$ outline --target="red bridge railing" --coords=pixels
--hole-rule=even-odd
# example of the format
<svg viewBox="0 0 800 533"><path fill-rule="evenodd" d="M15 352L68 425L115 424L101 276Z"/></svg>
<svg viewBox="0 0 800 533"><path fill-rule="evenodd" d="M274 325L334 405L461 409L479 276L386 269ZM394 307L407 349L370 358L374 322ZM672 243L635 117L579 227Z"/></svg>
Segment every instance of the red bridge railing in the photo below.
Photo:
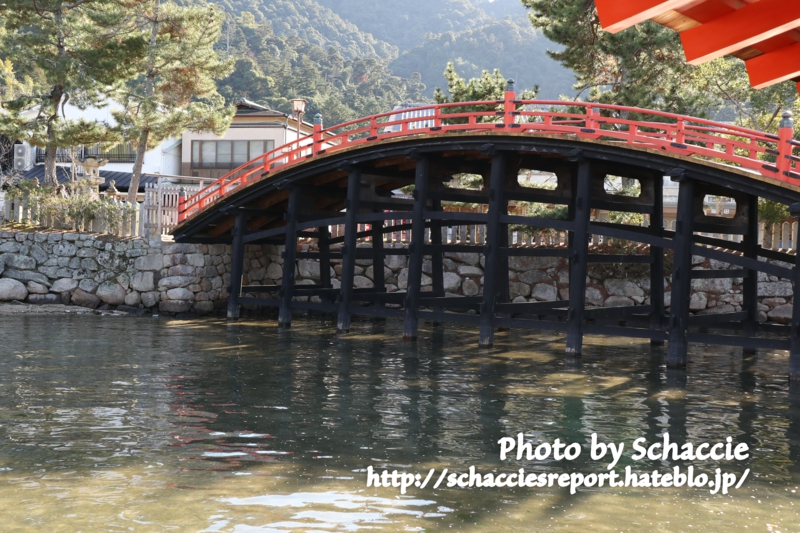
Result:
<svg viewBox="0 0 800 533"><path fill-rule="evenodd" d="M455 132L499 132L609 141L640 148L715 161L756 172L766 177L799 185L800 142L794 141L794 130L790 113L785 113L778 136L728 124L657 111L621 106L592 103L537 100L517 100L514 90L508 90L503 100L439 104L392 111L348 122L326 129L318 122L312 135L286 144L262 155L225 175L195 194L179 201L179 222L194 215L230 193L260 178L319 156L356 146L394 138L440 135Z"/></svg>

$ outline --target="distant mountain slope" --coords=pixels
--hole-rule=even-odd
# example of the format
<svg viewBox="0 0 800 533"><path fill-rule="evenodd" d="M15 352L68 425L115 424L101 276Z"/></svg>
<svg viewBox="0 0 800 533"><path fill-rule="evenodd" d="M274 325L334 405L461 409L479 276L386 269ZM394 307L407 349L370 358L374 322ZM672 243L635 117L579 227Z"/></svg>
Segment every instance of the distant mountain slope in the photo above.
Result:
<svg viewBox="0 0 800 533"><path fill-rule="evenodd" d="M479 76L482 70L500 69L505 76L515 78L521 90L539 84L542 98L557 98L560 94L572 95L573 73L546 55L547 49L556 49L556 45L534 31L527 17L527 11L519 0L412 0L398 1L376 0L366 3L362 0L316 0L374 37L400 47L401 55L389 65L396 75L408 77L415 72L421 73L422 81L427 87L425 95L431 97L435 87L444 85L443 72L448 61L454 62L460 75L467 78Z"/></svg>
<svg viewBox="0 0 800 533"><path fill-rule="evenodd" d="M413 72L420 72L427 87L425 94L431 96L435 87L445 85L443 74L448 61L453 61L459 75L465 78L478 77L482 71L497 68L506 76L515 80L519 89L531 88L538 83L540 87L539 98L556 99L562 94L572 95L573 73L546 55L547 49L555 49L556 45L535 32L525 19L506 19L494 21L481 27L456 33L449 32L439 36L427 38L423 43L406 52L391 63L390 67L396 75L407 77Z"/></svg>
<svg viewBox="0 0 800 533"><path fill-rule="evenodd" d="M316 1L357 26L361 30L397 46L402 50L408 50L420 44L424 35L429 33L438 34L451 31L457 32L478 27L493 20L469 0L320 0ZM519 0L498 0L505 2L519 2Z"/></svg>
<svg viewBox="0 0 800 533"><path fill-rule="evenodd" d="M239 16L244 10L269 21L276 35L299 38L312 44L325 48L336 46L345 58L368 57L377 57L391 59L398 56L398 48L363 31L351 21L345 20L335 12L323 6L321 2L313 0L212 0L234 16Z"/></svg>

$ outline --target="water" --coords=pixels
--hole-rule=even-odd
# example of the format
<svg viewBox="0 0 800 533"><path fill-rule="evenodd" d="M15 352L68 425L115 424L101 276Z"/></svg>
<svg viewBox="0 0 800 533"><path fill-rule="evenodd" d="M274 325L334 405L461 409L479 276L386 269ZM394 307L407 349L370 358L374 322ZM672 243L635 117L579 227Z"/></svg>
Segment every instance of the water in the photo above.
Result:
<svg viewBox="0 0 800 533"><path fill-rule="evenodd" d="M518 331L499 334L494 350L478 351L475 333L465 328L423 326L418 343L402 343L400 322L356 322L351 335L336 336L327 322L299 319L291 330L282 332L270 321L236 323L80 316L3 316L0 342L0 531L128 532L211 531L246 533L365 531L800 531L800 400L790 398L786 379L788 355L762 352L744 359L740 349L694 346L688 373L666 371L663 350L635 340L587 338L585 358L579 363L564 362L561 335ZM411 488L403 497L396 488L366 488L366 467L427 473L430 468L463 471L474 464L479 471L604 472L604 465L583 454L573 462L499 460L498 439L524 432L534 441L586 442L593 431L606 441L630 443L639 436L654 442L665 429L676 441L724 441L727 436L751 446L753 456L744 462L684 461L701 470L752 471L741 489L711 496L707 488L590 488L571 495L566 488ZM645 461L637 469L671 469L673 462ZM633 464L628 449L618 469Z"/></svg>

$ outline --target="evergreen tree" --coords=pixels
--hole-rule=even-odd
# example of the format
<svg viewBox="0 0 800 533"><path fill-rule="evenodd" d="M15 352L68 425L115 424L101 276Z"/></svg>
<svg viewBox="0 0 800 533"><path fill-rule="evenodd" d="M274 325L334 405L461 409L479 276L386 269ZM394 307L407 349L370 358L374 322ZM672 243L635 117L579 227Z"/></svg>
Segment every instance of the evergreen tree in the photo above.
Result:
<svg viewBox="0 0 800 533"><path fill-rule="evenodd" d="M10 138L23 139L36 146L45 147L45 185L56 186L56 148L115 141L116 137L108 125L84 120L65 120L62 109L68 102L80 108L99 104L105 99L108 88L131 74L135 63L132 59L142 51L144 43L138 36L127 35L118 31L128 8L133 2L122 3L115 0L82 0L70 3L63 0L6 0L5 35L2 46L22 76L41 77L41 86L14 95L2 104L9 113L0 114L0 132ZM20 113L36 109L36 115L27 119Z"/></svg>
<svg viewBox="0 0 800 533"><path fill-rule="evenodd" d="M185 130L208 131L221 135L230 125L235 108L225 105L224 99L217 91L215 79L225 76L230 70L230 62L221 61L213 47L219 41L224 14L214 5L180 6L169 0L147 0L139 5L133 18L134 25L147 40L147 51L137 63L141 75L119 89L125 110L114 114L124 138L134 139L136 154L131 181L128 192L128 202L134 202L137 194L145 152L169 137L178 136Z"/></svg>
<svg viewBox="0 0 800 533"><path fill-rule="evenodd" d="M605 32L601 27L593 0L520 0L530 11L530 18L534 26L540 29L546 37L564 47L561 51L549 51L549 55L574 72L577 78L576 90L587 94L590 100L613 104L665 110L672 112L700 116L705 114L713 102L712 96L696 89L693 68L685 62L679 36L676 32L652 22L645 22L629 30L616 34Z"/></svg>

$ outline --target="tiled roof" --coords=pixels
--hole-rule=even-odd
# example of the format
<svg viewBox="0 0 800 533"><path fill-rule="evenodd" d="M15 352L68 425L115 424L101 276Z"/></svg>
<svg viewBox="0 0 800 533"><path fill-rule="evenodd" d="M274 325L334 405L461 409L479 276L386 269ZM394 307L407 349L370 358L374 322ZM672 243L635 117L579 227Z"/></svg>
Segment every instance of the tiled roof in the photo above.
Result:
<svg viewBox="0 0 800 533"><path fill-rule="evenodd" d="M116 171L108 171L100 170L100 175L106 181L98 187L102 191L107 189L110 181L114 180L116 189L122 192L127 192L131 181L132 173ZM23 173L23 179L30 179L37 178L41 183L44 178L44 165L35 165L33 168ZM57 175L59 183L68 183L70 180L70 172L69 167L57 166ZM140 180L139 187L139 192L144 192L145 185L149 183L157 183L159 176L157 175L143 174Z"/></svg>

